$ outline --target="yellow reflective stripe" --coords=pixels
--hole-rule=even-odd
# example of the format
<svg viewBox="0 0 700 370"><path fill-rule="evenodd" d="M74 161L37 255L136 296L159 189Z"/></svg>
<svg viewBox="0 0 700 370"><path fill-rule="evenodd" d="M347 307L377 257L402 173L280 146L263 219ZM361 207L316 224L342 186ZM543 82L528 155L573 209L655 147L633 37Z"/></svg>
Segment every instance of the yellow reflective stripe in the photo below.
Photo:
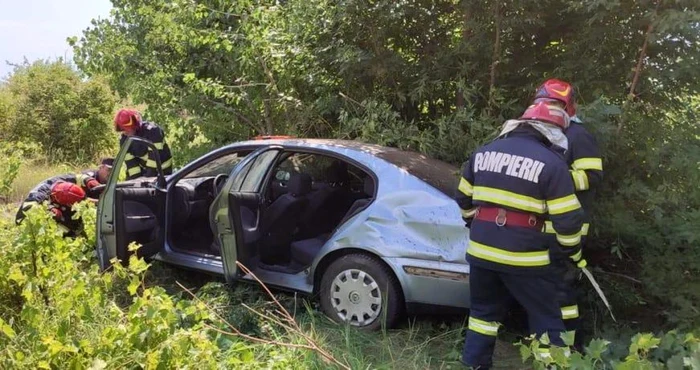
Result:
<svg viewBox="0 0 700 370"><path fill-rule="evenodd" d="M489 322L472 317L469 317L468 325L468 329L484 335L491 336L497 336L498 331L500 324L497 322Z"/></svg>
<svg viewBox="0 0 700 370"><path fill-rule="evenodd" d="M583 236L587 236L588 234L590 224L589 223L585 223L582 225L581 234Z"/></svg>
<svg viewBox="0 0 700 370"><path fill-rule="evenodd" d="M551 221L545 221L545 227L544 232L550 234L556 234L556 232ZM590 223L584 223L582 226L581 231L581 235L584 236L588 235Z"/></svg>
<svg viewBox="0 0 700 370"><path fill-rule="evenodd" d="M147 161L149 158L149 156L150 155L146 154L140 157L139 158L144 161Z"/></svg>
<svg viewBox="0 0 700 370"><path fill-rule="evenodd" d="M127 174L128 176L132 176L140 173L141 172L141 168L137 166L138 167L134 167L127 170Z"/></svg>
<svg viewBox="0 0 700 370"><path fill-rule="evenodd" d="M473 209L467 210L461 209L461 214L463 218L471 218L475 216L477 208L475 206Z"/></svg>
<svg viewBox="0 0 700 370"><path fill-rule="evenodd" d="M489 246L470 240L469 245L467 249L467 253L473 256L489 261L506 265L527 267L544 266L550 264L549 251L518 252L512 252Z"/></svg>
<svg viewBox="0 0 700 370"><path fill-rule="evenodd" d="M166 161L162 163L162 168L165 169L171 166L172 164L172 158L171 158Z"/></svg>
<svg viewBox="0 0 700 370"><path fill-rule="evenodd" d="M154 147L155 145L156 149L161 150L164 148L164 143L162 142L156 142L155 144L154 142Z"/></svg>
<svg viewBox="0 0 700 370"><path fill-rule="evenodd" d="M579 250L578 252L571 256L570 257L574 262L579 261L582 257L582 250Z"/></svg>
<svg viewBox="0 0 700 370"><path fill-rule="evenodd" d="M577 198L574 194L566 196L552 200L549 200L546 202L549 213L553 215L561 214L576 210L580 208L580 204Z"/></svg>
<svg viewBox="0 0 700 370"><path fill-rule="evenodd" d="M579 317L579 313L578 306L576 305L573 305L569 306L561 307L562 317L564 319L572 319L577 318Z"/></svg>
<svg viewBox="0 0 700 370"><path fill-rule="evenodd" d="M568 235L557 234L556 236L557 240L560 244L564 246L571 247L578 245L581 241L581 232L579 231L580 232L574 234Z"/></svg>
<svg viewBox="0 0 700 370"><path fill-rule="evenodd" d="M583 170L572 170L570 171L575 187L577 191L589 190L589 182L588 177L585 171Z"/></svg>
<svg viewBox="0 0 700 370"><path fill-rule="evenodd" d="M473 191L473 199L492 203L530 212L543 214L546 209L544 200L542 200L500 189L478 186L474 186Z"/></svg>
<svg viewBox="0 0 700 370"><path fill-rule="evenodd" d="M135 156L130 153L127 153L125 157L125 161L131 160L137 157L135 157Z"/></svg>
<svg viewBox="0 0 700 370"><path fill-rule="evenodd" d="M146 162L146 166L152 168L157 168L157 164L155 160L148 159Z"/></svg>
<svg viewBox="0 0 700 370"><path fill-rule="evenodd" d="M589 158L580 158L574 161L571 167L576 170L598 170L602 171L603 169L602 162L602 158L596 158L593 157Z"/></svg>
<svg viewBox="0 0 700 370"><path fill-rule="evenodd" d="M461 192L465 195L469 197L473 196L473 188L471 184L464 178L462 177L460 181L458 189Z"/></svg>

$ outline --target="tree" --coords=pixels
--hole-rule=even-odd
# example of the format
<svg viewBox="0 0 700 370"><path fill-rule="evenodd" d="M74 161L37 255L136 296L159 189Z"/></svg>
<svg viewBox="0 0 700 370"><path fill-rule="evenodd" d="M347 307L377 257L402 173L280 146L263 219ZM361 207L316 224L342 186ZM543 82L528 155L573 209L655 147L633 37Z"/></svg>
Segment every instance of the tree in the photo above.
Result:
<svg viewBox="0 0 700 370"><path fill-rule="evenodd" d="M38 61L34 63L18 66L0 89L0 124L3 128L2 136L4 140L39 144L52 160L79 162L92 160L97 155L115 147L115 140L110 122L115 103L115 99L108 85L98 78L84 81L79 73L60 60L53 62Z"/></svg>

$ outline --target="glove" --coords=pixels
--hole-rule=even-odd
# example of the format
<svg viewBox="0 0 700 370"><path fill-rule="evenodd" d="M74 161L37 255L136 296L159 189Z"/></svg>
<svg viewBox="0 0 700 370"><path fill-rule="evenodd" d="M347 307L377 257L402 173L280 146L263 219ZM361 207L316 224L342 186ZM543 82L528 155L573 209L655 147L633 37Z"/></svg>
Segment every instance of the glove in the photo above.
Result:
<svg viewBox="0 0 700 370"><path fill-rule="evenodd" d="M62 221L63 219L62 211L58 208L51 208L50 211L53 215L54 219L57 221Z"/></svg>
<svg viewBox="0 0 700 370"><path fill-rule="evenodd" d="M96 179L90 178L91 179L87 180L86 185L87 189L91 190L92 189L95 187L100 185L100 184Z"/></svg>

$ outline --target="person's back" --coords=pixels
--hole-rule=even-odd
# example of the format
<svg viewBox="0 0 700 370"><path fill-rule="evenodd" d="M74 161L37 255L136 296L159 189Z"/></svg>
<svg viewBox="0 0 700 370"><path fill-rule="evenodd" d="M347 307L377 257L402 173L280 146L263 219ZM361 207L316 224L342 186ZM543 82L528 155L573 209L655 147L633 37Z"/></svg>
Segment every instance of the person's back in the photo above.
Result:
<svg viewBox="0 0 700 370"><path fill-rule="evenodd" d="M470 228L470 240L466 251L470 269L470 314L462 359L467 366L489 368L498 330L510 304L514 299L526 309L532 332L538 336L547 334L552 345L563 345L560 335L564 328L559 305L555 299L556 283L550 269L550 240L543 232L545 219L551 220L557 240L571 260L581 267L585 265L580 248L582 214L568 167L561 153L568 146L563 130L569 125L568 117L562 108L544 103L539 103L529 107L519 119L506 122L498 139L476 150L463 170L456 199L466 223ZM549 350L546 346L539 349L544 354Z"/></svg>
<svg viewBox="0 0 700 370"><path fill-rule="evenodd" d="M123 132L119 142L121 147L129 136L135 136L149 141L153 143L156 149L161 162L161 166L164 175L168 175L172 174L172 165L171 152L165 138L165 134L162 128L156 124L148 121L142 120L140 114L132 110L122 109L117 114L114 121L115 129L119 132ZM157 172L156 153L150 150L144 143L138 142L133 142L129 148L126 160L125 179L129 180L140 177L152 177L157 176Z"/></svg>
<svg viewBox="0 0 700 370"><path fill-rule="evenodd" d="M579 205L571 191L567 194L567 188L561 185L570 181L567 165L562 157L550 148L545 138L538 132L530 127L520 127L511 132L507 137L488 144L476 151L472 158L473 182L473 205L485 207L501 207L507 210L533 215L532 224L541 228L545 214L549 212L559 223L559 233L563 235L576 234L580 229L580 213L568 214ZM537 268L549 265L549 256L547 239L537 227L530 228L520 227L500 227L497 223L481 221L478 216L472 223L470 236L472 241L469 248L470 262L494 269L521 273L542 272Z"/></svg>

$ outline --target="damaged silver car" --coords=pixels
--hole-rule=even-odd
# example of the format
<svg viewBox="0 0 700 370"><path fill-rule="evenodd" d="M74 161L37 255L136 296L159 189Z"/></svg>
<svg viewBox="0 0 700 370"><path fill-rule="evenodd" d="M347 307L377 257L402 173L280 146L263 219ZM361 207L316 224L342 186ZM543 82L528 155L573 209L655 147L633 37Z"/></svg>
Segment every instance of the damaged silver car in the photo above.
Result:
<svg viewBox="0 0 700 370"><path fill-rule="evenodd" d="M127 149L137 138L130 138L121 149L98 205L97 252L102 269L108 268L113 258L128 262L130 242L141 243L138 255L171 264L223 276L230 283L254 280L239 269L236 262L241 262L266 285L316 296L324 313L337 321L369 329L393 325L403 313L434 312L436 307L464 310L469 302L468 276L469 268L464 256L469 234L458 207L451 196L458 183L458 168L416 153L352 141L304 139L253 140L232 144L213 151L190 163L166 178L158 165L159 177L119 182L118 175L123 167ZM150 142L144 141L152 151L156 149Z"/></svg>

